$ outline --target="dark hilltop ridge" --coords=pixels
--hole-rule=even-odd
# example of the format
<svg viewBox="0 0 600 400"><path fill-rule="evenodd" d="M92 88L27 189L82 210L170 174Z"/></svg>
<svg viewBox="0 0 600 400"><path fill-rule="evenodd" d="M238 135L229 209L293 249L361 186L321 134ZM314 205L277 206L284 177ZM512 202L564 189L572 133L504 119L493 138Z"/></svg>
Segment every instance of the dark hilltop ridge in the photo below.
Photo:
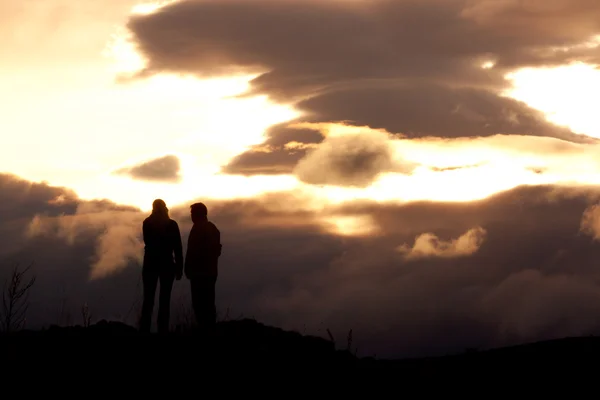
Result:
<svg viewBox="0 0 600 400"><path fill-rule="evenodd" d="M129 365L143 367L147 361L160 362L174 367L206 362L232 365L245 363L298 366L309 365L317 368L337 367L392 368L401 370L404 376L453 375L467 373L483 373L487 371L502 369L505 374L529 374L533 372L571 373L578 369L593 367L600 357L600 337L567 338L482 351L470 350L460 354L429 358L392 360L367 357L358 357L345 349L337 349L333 341L264 325L252 319L218 322L214 337L209 339L187 332L174 332L161 336L157 334L142 335L137 329L119 322L101 321L87 327L78 326L66 327L52 326L46 329L34 331L30 330L0 334L0 352L3 362L24 361L32 363L58 359L82 366L104 359L113 363L121 360Z"/></svg>

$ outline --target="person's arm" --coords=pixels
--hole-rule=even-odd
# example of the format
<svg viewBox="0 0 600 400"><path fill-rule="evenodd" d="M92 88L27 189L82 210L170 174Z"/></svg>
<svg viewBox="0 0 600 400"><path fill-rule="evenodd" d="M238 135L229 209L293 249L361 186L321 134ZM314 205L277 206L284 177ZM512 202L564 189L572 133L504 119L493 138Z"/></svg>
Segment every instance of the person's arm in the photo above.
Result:
<svg viewBox="0 0 600 400"><path fill-rule="evenodd" d="M214 256L216 257L220 257L222 249L222 245L220 239L220 231L216 227L215 225L214 232L214 252Z"/></svg>
<svg viewBox="0 0 600 400"><path fill-rule="evenodd" d="M183 253L181 236L180 231L178 224L174 220L173 225L173 248L175 257L176 269L176 275L181 278L183 271Z"/></svg>
<svg viewBox="0 0 600 400"><path fill-rule="evenodd" d="M146 241L148 237L148 230L146 221L144 221L143 224L142 231L144 244L147 244L147 241Z"/></svg>
<svg viewBox="0 0 600 400"><path fill-rule="evenodd" d="M185 253L184 270L187 277L189 273L194 267L194 263L197 258L196 255L197 250L196 247L196 235L197 233L193 226L190 231L188 236L186 254Z"/></svg>

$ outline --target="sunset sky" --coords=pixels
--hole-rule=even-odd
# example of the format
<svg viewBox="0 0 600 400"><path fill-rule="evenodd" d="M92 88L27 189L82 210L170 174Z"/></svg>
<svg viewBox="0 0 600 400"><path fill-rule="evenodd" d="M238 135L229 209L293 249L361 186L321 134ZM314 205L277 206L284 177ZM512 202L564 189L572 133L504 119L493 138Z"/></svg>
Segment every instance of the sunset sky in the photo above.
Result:
<svg viewBox="0 0 600 400"><path fill-rule="evenodd" d="M283 26L272 26L272 32L253 32L252 22L283 11L276 1L261 1L252 6L254 14L241 24L235 14L237 2L142 3L122 1L95 2L49 1L3 2L1 100L3 115L0 128L6 137L1 156L4 171L28 179L72 188L84 199L103 198L148 209L150 198L162 196L171 203L183 204L196 197L232 198L249 197L269 191L290 189L307 190L324 201L350 200L358 196L385 201L428 200L472 201L523 184L556 183L596 183L598 148L587 138L600 138L600 124L594 113L600 91L600 73L593 66L571 58L570 51L597 55L600 36L580 34L561 47L545 45L543 56L558 65L534 67L527 65L495 68L494 49L471 49L460 63L465 81L473 74L473 84L448 77L447 85L460 85L459 89L482 90L495 84L496 89L474 94L491 98L469 104L468 94L442 99L444 88L431 88L414 102L444 103L421 121L409 121L402 130L402 110L392 124L381 123L380 118L391 118L400 101L411 101L412 82L403 83L402 55L382 66L382 58L393 58L394 33L377 32L385 24L383 10L401 2L378 5L360 1L286 2L303 13L330 8L344 14L345 19L370 26L372 35L366 39L390 48L378 55L368 48L348 48L372 70L342 71L309 88L298 87L297 96L306 96L316 107L296 108L294 95L270 96L280 90L274 77L271 89L252 84L252 79L272 68L285 80L314 67L331 74L329 59L313 65L285 67L297 53L275 44L269 49L268 35L276 35ZM327 177L294 173L291 167L280 175L267 174L265 169L238 175L222 167L265 141L265 131L271 126L303 117L319 122L338 123L339 136L347 137L339 116L354 128L352 106L345 112L342 101L334 98L336 85L353 83L359 91L387 83L399 86L397 93L386 91L385 115L377 118L375 110L363 110L355 134L368 136L374 128L390 134L379 143L390 150L399 163L412 162L416 167L398 173L374 162L368 179L360 181L360 191ZM464 23L464 32L457 31L455 41L469 34L466 24L473 24L496 40L514 41L512 37L500 38L488 12L513 13L511 2L492 1L468 5L454 23ZM177 179L119 174L114 171L165 157L176 156L171 173ZM170 34L172 21L188 8L214 23L214 27L201 20L199 28L182 24L179 42L151 43L163 28ZM239 54L237 48L219 47L225 25L236 25L226 35L248 35L247 54ZM541 113L537 116L582 136L578 145L565 133L534 120L533 111L493 96L504 96L521 101ZM302 14L297 25L278 33L297 41L311 16ZM445 112L452 133L443 134L444 123L431 127L436 112ZM323 51L322 44L306 38L306 55ZM554 18L550 5L539 8L540 20ZM316 34L328 35L326 20L318 20ZM324 118L329 110L320 110L319 99L331 108L332 120ZM432 168L473 166L467 170L441 171ZM170 51L189 55L189 61L169 57ZM307 142L301 132L286 143ZM340 50L331 36L331 59ZM537 174L527 168L548 168L547 174ZM351 151L371 152L367 139L363 148ZM313 179L327 186L314 190ZM214 48L215 58L201 55ZM382 70L396 66L399 74ZM443 53L432 64L445 62ZM442 39L435 32L426 40ZM166 54L149 54L150 47ZM202 36L208 43L192 44ZM526 25L527 21L500 22ZM431 76L431 84L444 77ZM440 41L429 46L448 46ZM364 79L380 80L369 85ZM244 99L234 98L250 91ZM481 129L481 135L467 130ZM292 10L285 18L295 18ZM560 45L566 38L556 38ZM338 68L344 69L341 57ZM336 32L349 27L338 26Z"/></svg>
<svg viewBox="0 0 600 400"><path fill-rule="evenodd" d="M0 0L0 166L2 195L0 260L36 260L40 273L53 277L39 284L48 297L59 277L74 286L73 301L104 302L101 291L109 289L133 297L141 257L140 224L155 198L163 198L180 224L185 244L189 230L188 205L200 199L210 205L210 217L224 233L220 302L288 327L327 324L343 329L361 326L366 349L397 355L433 352L474 343L484 345L600 331L600 270L592 268L600 236L600 123L600 4L595 0L185 0L151 3L126 0ZM457 340L437 337L439 329L456 332ZM372 258L352 257L350 253L364 247ZM113 315L120 306L107 305L97 314ZM393 344L402 329L401 345Z"/></svg>

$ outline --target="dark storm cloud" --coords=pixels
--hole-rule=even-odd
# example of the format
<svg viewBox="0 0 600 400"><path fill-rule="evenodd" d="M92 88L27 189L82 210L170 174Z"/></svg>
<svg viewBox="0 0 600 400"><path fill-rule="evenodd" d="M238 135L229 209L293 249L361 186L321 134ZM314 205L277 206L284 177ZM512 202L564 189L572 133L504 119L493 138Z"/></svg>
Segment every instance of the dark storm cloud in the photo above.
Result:
<svg viewBox="0 0 600 400"><path fill-rule="evenodd" d="M91 265L114 255L114 249L102 254L104 241L115 234L115 227L121 226L138 209L118 205L106 200L83 202L71 189L49 186L44 183L32 183L12 175L0 174L0 256L0 280L2 284L12 266L17 262L23 267L33 263L32 270L38 278L31 293L32 306L28 318L28 326L35 327L42 323L55 323L66 320L68 313L73 317L72 322L80 323L81 307L85 302L90 302L93 312L99 311L116 318L117 312L130 306L135 298L137 275L131 273L132 269L124 269L115 281L115 274L102 281L90 282ZM63 221L62 224L43 224L44 230L32 236L32 230L39 229L42 221ZM96 215L105 215L104 223L99 224L97 219L90 218L93 209ZM83 218L76 221L73 216L81 214Z"/></svg>
<svg viewBox="0 0 600 400"><path fill-rule="evenodd" d="M350 328L361 353L381 356L434 354L555 337L600 333L600 273L595 262L600 256L600 245L593 235L600 221L596 205L600 198L597 188L561 189L550 187L519 188L482 201L461 204L424 202L401 205L388 205L360 202L311 212L300 199L289 194L274 194L251 200L207 201L210 217L222 231L223 249L217 299L221 316L229 309L229 316L253 316L264 322L324 335L328 327L341 342ZM90 271L102 235L118 232L109 228L120 227L139 231L139 224L128 225L122 221L141 220L146 214L107 202L94 202L93 206L72 196L72 192L2 176L2 227L13 227L3 237L20 237L19 241L0 241L3 276L12 261L36 261L35 270L38 274L28 323L30 327L69 319L59 312L64 297L73 322L80 323L80 307L87 302L95 318L122 318L133 324L136 314L135 300L140 300L139 263L133 261L101 279L90 280ZM368 215L379 226L379 235L357 238L334 235L325 231L318 221L323 217ZM435 240L445 253L407 259L399 247L413 248L416 240L424 235ZM51 218L66 218L61 230L47 231L42 235L26 236L37 214ZM459 256L448 256L447 249L469 231L476 233L470 237L477 246ZM185 246L190 226L188 206L169 205L181 228ZM187 295L186 280L175 284L173 312L175 320ZM88 215L92 208L98 214L107 209L101 230ZM64 232L77 232L71 241ZM7 200L17 198L29 207ZM90 229L80 229L86 220Z"/></svg>
<svg viewBox="0 0 600 400"><path fill-rule="evenodd" d="M223 0L189 0L175 3L152 15L132 17L129 24L141 52L150 60L145 74L171 71L195 74L204 77L243 73L260 74L252 82L251 93L265 93L278 101L293 103L306 114L301 120L311 122L348 121L414 137L433 136L451 137L492 135L500 133L550 136L577 142L592 140L546 122L541 114L523 104L497 94L509 84L503 79L506 73L519 67L563 64L575 60L591 62L600 60L600 48L580 45L600 30L600 4L593 0L478 1L460 0L379 0L375 1L301 0ZM278 148L268 153L252 149L232 160L223 172L249 175L289 173L303 154ZM481 64L493 60L495 68L483 69ZM303 136L298 130L279 134Z"/></svg>
<svg viewBox="0 0 600 400"><path fill-rule="evenodd" d="M148 71L170 70L207 76L230 74L235 71L265 73L255 80L255 90L282 99L311 94L335 85L339 87L370 85L372 79L377 86L379 78L406 81L422 78L428 81L494 87L503 86L501 70L481 70L480 65L490 59L508 67L567 62L570 54L555 55L554 47L580 44L599 31L600 6L592 0L562 0L549 2L538 0L526 3L455 0L380 0L368 2L327 0L291 1L261 0L246 1L236 0L189 0L175 3L152 15L132 17L129 26L136 36L140 49L149 59Z"/></svg>
<svg viewBox="0 0 600 400"><path fill-rule="evenodd" d="M155 181L178 182L180 179L180 161L178 157L173 155L169 155L144 162L138 165L120 169L114 172L117 174L126 175L139 180Z"/></svg>
<svg viewBox="0 0 600 400"><path fill-rule="evenodd" d="M523 188L495 196L489 200L468 204L417 203L405 206L347 207L345 212L359 214L370 212L386 234L377 238L354 241L326 267L300 277L294 291L269 300L272 307L283 315L284 310L295 309L313 312L312 318L336 327L339 336L353 328L355 341L364 335L363 350L408 355L445 352L450 349L457 351L470 347L502 345L599 331L600 289L598 285L600 275L595 265L600 249L588 236L579 234L582 214L595 197L581 194L573 197L568 190L555 192L550 188ZM428 233L447 243L479 226L485 228L486 235L479 248L466 257L421 258L405 261L396 250L396 245L411 244L420 236ZM293 320L282 317L285 323L293 324ZM357 315L350 322L348 314Z"/></svg>
<svg viewBox="0 0 600 400"><path fill-rule="evenodd" d="M57 215L74 211L77 197L73 191L40 184L35 184L20 180L16 177L5 174L0 174L0 222L0 242L2 246L0 250L0 256L4 256L24 243L24 235L14 235L29 224L31 218L37 213L42 213L48 215Z"/></svg>
<svg viewBox="0 0 600 400"><path fill-rule="evenodd" d="M542 113L527 107L524 103L483 90L471 88L453 88L441 85L424 84L420 83L381 88L364 88L345 91L335 91L300 102L297 107L301 111L314 115L316 120L339 121L348 121L358 126L369 126L375 129L385 129L393 133L401 133L410 139L429 136L454 138L459 137L484 137L499 134L511 134L555 137L576 142L584 142L589 141L565 128L552 125L545 120Z"/></svg>

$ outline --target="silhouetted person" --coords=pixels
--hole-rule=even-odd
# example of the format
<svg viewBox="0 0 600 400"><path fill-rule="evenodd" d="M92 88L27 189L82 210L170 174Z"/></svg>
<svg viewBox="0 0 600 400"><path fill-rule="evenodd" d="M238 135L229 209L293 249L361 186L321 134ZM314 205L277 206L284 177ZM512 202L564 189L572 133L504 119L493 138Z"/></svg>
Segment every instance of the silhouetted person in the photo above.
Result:
<svg viewBox="0 0 600 400"><path fill-rule="evenodd" d="M202 203L196 203L190 206L193 225L189 235L185 263L185 275L190 281L192 304L198 325L202 333L211 333L216 323L215 288L218 272L218 260L221 254L220 232L214 224L207 219L207 207Z"/></svg>
<svg viewBox="0 0 600 400"><path fill-rule="evenodd" d="M142 273L144 297L140 325L140 331L150 333L151 322L157 286L160 281L158 316L158 333L165 333L169 331L170 305L172 287L175 279L181 279L183 271L183 257L181 237L179 227L176 221L170 219L165 202L157 198L153 203L152 214L143 221L143 236L145 248Z"/></svg>

